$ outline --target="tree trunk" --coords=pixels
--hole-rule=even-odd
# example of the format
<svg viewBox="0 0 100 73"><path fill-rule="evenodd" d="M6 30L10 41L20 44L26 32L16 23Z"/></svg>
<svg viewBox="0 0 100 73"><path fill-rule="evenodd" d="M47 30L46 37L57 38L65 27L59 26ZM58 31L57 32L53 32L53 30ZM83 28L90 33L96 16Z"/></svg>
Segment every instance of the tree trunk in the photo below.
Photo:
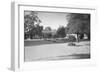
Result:
<svg viewBox="0 0 100 73"><path fill-rule="evenodd" d="M83 39L84 38L84 34L80 34L80 39Z"/></svg>
<svg viewBox="0 0 100 73"><path fill-rule="evenodd" d="M79 41L79 34L77 32L77 39L76 39L78 43Z"/></svg>
<svg viewBox="0 0 100 73"><path fill-rule="evenodd" d="M90 33L86 36L88 36L88 40L90 40Z"/></svg>

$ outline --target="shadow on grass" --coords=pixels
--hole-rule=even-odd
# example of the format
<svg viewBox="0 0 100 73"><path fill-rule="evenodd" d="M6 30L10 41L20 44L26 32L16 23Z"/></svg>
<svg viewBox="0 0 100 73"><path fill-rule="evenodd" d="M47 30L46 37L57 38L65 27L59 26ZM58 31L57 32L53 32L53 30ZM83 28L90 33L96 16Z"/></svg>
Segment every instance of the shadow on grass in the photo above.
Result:
<svg viewBox="0 0 100 73"><path fill-rule="evenodd" d="M67 43L67 41L55 40L57 41L51 40L43 40L39 41L24 41L24 46L32 46L41 45L50 44L63 43Z"/></svg>
<svg viewBox="0 0 100 73"><path fill-rule="evenodd" d="M34 46L41 45L50 44L63 43L70 43L70 41L64 40L40 40L36 41L24 41L24 46ZM76 44L74 46L78 47L83 46L84 46L85 45L80 45ZM87 46L91 45L89 44L84 44Z"/></svg>
<svg viewBox="0 0 100 73"><path fill-rule="evenodd" d="M32 60L28 60L31 62L32 61L50 61L54 60L52 61L61 60L65 60L78 59L90 59L90 54L73 54L71 55L65 55L59 56L49 57L41 58ZM28 62L27 60L26 62Z"/></svg>
<svg viewBox="0 0 100 73"><path fill-rule="evenodd" d="M90 58L90 54L73 54L68 56L72 56L76 59L85 59Z"/></svg>

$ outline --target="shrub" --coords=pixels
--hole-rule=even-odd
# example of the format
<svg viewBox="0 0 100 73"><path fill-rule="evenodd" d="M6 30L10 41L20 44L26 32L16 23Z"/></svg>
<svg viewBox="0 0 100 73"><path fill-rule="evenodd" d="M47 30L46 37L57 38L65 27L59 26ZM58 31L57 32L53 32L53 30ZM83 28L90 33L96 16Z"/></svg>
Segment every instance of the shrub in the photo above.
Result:
<svg viewBox="0 0 100 73"><path fill-rule="evenodd" d="M68 37L68 41L71 42L75 42L76 40L75 36L71 35Z"/></svg>
<svg viewBox="0 0 100 73"><path fill-rule="evenodd" d="M76 46L76 44L72 42L67 44L69 45L67 46Z"/></svg>

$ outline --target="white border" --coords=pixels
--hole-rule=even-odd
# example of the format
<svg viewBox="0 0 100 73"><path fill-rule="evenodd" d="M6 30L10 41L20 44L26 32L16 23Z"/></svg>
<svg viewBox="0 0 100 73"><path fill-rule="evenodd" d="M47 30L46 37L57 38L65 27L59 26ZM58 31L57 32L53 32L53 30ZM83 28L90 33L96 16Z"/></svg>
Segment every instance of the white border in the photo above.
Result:
<svg viewBox="0 0 100 73"><path fill-rule="evenodd" d="M16 41L12 41L12 43L14 46L12 48L12 64L11 68L16 71L20 70L39 69L55 68L66 67L74 67L87 66L96 65L96 49L93 45L96 45L93 43L94 41L95 40L91 39L91 59L79 60L70 60L54 61L44 61L40 62L42 61L34 62L24 62L24 41L23 43L24 39L24 24L23 26L24 22L24 10L43 11L58 12L63 12L78 13L90 13L91 15L91 34L95 34L94 30L96 29L96 26L94 26L96 22L95 19L96 21L96 8L92 7L89 7L89 8L85 6L86 7L80 6L72 6L74 5L70 6L63 7L55 6L43 6L28 4L22 3L18 3L16 2L15 4L14 2L12 7L15 7L12 10L14 16L15 14L15 18L13 15L12 20L13 21L12 24L13 26L12 27L13 33L12 31L13 39L14 40ZM93 39L92 35L91 36ZM95 49L93 49L94 47Z"/></svg>

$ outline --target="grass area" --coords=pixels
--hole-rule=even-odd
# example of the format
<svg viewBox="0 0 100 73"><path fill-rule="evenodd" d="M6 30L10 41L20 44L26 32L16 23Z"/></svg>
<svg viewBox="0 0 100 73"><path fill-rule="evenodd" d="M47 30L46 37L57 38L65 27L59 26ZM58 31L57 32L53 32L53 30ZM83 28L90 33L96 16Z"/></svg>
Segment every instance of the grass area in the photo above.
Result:
<svg viewBox="0 0 100 73"><path fill-rule="evenodd" d="M48 57L35 59L32 61L49 61L54 60L52 61L60 60L64 60L68 59L66 60L75 59L90 59L90 54L75 54L71 55L64 55L51 57Z"/></svg>
<svg viewBox="0 0 100 73"><path fill-rule="evenodd" d="M24 46L32 46L41 45L50 44L54 44L59 43L57 44L62 43L66 43L71 42L67 39L46 39L38 40L40 39L36 40L32 39L34 40L25 40L24 42ZM87 41L89 40L80 40L80 42ZM83 46L81 45L75 45L78 46ZM87 45L89 45L88 43Z"/></svg>
<svg viewBox="0 0 100 73"><path fill-rule="evenodd" d="M52 42L51 40L47 40L43 41L45 40L38 41L40 40L36 41L38 40L34 41L24 41L26 42L25 44L27 43L28 46L26 46L25 47L25 60L26 62L30 61L34 61L47 60L59 60L74 59L90 59L90 42L88 41L83 41L82 43L82 41L78 43L76 42L75 41L75 46L68 46L69 43L61 43L61 41L59 42ZM28 45L33 45L31 46ZM52 44L49 44L50 43ZM56 44L53 44L54 43ZM37 46L34 46L35 45Z"/></svg>
<svg viewBox="0 0 100 73"><path fill-rule="evenodd" d="M24 41L24 46L32 46L39 45L50 44L63 43L67 43L69 41L58 39L60 40L55 40L57 39L53 40L38 40L28 41Z"/></svg>
<svg viewBox="0 0 100 73"><path fill-rule="evenodd" d="M90 54L73 54L68 56L72 56L76 59L85 59L90 58Z"/></svg>

